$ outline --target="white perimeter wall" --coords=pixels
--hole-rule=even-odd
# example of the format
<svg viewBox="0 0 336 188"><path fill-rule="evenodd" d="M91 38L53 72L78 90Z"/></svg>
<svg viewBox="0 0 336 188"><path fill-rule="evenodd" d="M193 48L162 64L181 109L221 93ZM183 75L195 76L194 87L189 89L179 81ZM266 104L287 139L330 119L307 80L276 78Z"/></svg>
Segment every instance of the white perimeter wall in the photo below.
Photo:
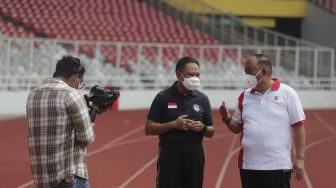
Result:
<svg viewBox="0 0 336 188"><path fill-rule="evenodd" d="M5 92L0 92L0 119L5 117L12 116L21 116L25 115L25 104L29 91L7 91ZM153 99L160 90L150 90L152 91L144 90L122 90L119 103L119 110L144 109L148 109ZM303 105L304 109L336 109L336 91L317 91L297 91ZM218 109L221 103L221 101L225 100L228 107L230 108L234 108L236 104L238 96L242 92L239 90L208 90L203 91L208 95L213 109Z"/></svg>

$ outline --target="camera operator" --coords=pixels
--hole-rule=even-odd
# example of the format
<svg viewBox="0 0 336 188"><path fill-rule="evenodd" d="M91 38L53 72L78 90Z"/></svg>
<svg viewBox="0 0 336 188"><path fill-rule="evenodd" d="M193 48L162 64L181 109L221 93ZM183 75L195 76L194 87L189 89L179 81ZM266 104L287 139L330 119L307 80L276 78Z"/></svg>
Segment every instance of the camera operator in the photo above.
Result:
<svg viewBox="0 0 336 188"><path fill-rule="evenodd" d="M26 106L29 131L29 149L31 168L34 181L37 187L41 188L58 187L56 188L66 187L89 188L88 173L85 156L86 152L86 147L93 142L95 137L93 129L94 119L90 118L87 106L84 98L78 91L83 85L85 66L79 59L71 56L65 56L57 62L56 70L52 78L48 78L44 80L41 86L31 91L28 97Z"/></svg>

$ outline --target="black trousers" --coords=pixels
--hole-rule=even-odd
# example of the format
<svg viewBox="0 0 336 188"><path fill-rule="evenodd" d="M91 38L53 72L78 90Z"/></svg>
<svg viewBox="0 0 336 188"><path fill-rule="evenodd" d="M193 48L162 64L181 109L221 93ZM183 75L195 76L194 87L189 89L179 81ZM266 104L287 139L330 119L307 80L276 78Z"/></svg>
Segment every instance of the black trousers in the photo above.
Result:
<svg viewBox="0 0 336 188"><path fill-rule="evenodd" d="M240 169L240 173L241 179L242 188L290 188L291 170L252 170Z"/></svg>
<svg viewBox="0 0 336 188"><path fill-rule="evenodd" d="M204 165L205 160L204 151L203 147L201 143L181 144L168 145L160 146L158 159L157 166L157 177L156 182L157 188L201 188L203 183Z"/></svg>

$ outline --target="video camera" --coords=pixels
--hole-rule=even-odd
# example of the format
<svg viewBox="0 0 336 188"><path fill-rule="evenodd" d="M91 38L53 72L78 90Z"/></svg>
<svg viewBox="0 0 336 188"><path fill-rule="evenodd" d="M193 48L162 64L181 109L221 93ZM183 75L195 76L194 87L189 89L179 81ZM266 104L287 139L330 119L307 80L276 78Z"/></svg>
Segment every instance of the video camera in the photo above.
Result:
<svg viewBox="0 0 336 188"><path fill-rule="evenodd" d="M98 85L94 85L90 90L90 93L85 95L84 96L85 99L88 107L90 108L90 115L92 123L95 119L95 117L96 113L101 114L101 113L106 111L108 108L112 107L113 103L118 99L120 95L118 91L116 90L106 90L98 87ZM90 103L91 101L92 105Z"/></svg>
<svg viewBox="0 0 336 188"><path fill-rule="evenodd" d="M112 107L113 103L118 99L120 95L118 91L114 90L106 90L98 87L98 85L96 85L90 89L90 93L86 95L84 95L84 97L87 103L89 108L93 108L92 107L89 102L92 102L93 105L98 108L99 111L104 111L111 107Z"/></svg>

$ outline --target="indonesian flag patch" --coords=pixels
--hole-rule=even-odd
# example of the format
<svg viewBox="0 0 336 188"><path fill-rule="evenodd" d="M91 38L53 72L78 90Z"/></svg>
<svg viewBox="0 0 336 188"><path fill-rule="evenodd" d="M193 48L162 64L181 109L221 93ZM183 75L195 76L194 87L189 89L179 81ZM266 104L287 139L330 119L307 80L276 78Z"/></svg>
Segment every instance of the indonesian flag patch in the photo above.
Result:
<svg viewBox="0 0 336 188"><path fill-rule="evenodd" d="M177 103L175 102L169 102L168 105L168 109L176 109L177 107Z"/></svg>

